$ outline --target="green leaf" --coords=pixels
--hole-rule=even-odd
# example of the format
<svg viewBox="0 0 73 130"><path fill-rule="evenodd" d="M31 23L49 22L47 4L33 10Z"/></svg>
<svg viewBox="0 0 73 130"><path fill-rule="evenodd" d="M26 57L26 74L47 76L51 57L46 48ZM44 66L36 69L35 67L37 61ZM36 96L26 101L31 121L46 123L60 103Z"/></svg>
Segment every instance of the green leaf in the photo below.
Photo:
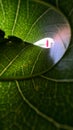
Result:
<svg viewBox="0 0 73 130"><path fill-rule="evenodd" d="M73 2L70 0L65 1L57 0L56 1L50 0L45 2L36 0L32 1L33 0L15 0L17 1L9 0L0 0L0 29L5 32L5 39L2 38L0 42L0 129L3 130L73 130L73 86L73 75L72 71L73 61L72 62L73 54L73 46L72 48L73 38L71 41L69 48L68 47L70 39L70 27L71 25L71 29L73 25L73 12L72 8ZM40 39L49 35L53 37L53 33L52 32L56 33L55 27L59 22L59 29L61 29L63 23L68 29L68 33L66 43L67 47L56 61L54 62L50 54L51 49L43 49L32 44ZM49 32L48 29L48 25L56 24L52 27L51 27ZM12 35L14 39L10 39ZM63 41L61 45L64 45ZM63 38L63 34L62 36L61 40ZM10 38L8 39L8 35ZM23 39L21 40L17 38ZM54 53L55 55L55 50ZM70 26L69 25L70 22Z"/></svg>
<svg viewBox="0 0 73 130"><path fill-rule="evenodd" d="M8 44L0 46L1 47L0 52L1 61L0 77L4 78L16 78L14 79L25 77L29 77L32 75L39 75L45 72L53 67L62 57L66 51L69 45L71 34L71 32L69 24L65 16L58 10L54 7L52 5L43 3L38 1L21 1L19 0L18 3L11 1L10 7L8 4L10 2L4 3L6 1L1 2L1 8L2 12L1 13L5 14L3 24L1 25L1 29L5 31L6 35L13 35L17 36L22 39L28 41L26 42L34 43L35 46L35 41L37 41L40 39L47 37L52 38L54 41L55 42L53 47L49 49L43 49L33 46L29 47L31 46L25 47L26 46L22 43L21 45L17 46L19 41L16 41L16 38L15 41L17 42L11 45ZM17 9L16 12L13 10L12 12L12 7L16 9ZM8 9L8 5L10 8L10 16L8 10ZM32 13L32 9L34 9L34 13ZM3 59L5 59L4 61L3 63ZM8 15L6 14L7 12L8 14ZM18 26L19 24L20 28ZM24 4L24 9L23 7ZM2 20L2 15L1 18ZM8 17L11 16L10 18ZM46 42L45 40L45 42L44 45ZM33 14L33 18L32 16ZM8 23L8 27L7 25ZM29 26L30 24L30 28ZM19 48L20 46L20 50Z"/></svg>

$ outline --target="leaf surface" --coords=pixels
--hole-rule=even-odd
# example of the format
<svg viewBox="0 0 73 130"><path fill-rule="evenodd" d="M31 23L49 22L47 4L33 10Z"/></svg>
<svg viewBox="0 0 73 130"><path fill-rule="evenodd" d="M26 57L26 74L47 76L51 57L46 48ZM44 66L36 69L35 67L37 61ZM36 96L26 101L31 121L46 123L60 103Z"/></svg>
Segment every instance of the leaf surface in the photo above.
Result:
<svg viewBox="0 0 73 130"><path fill-rule="evenodd" d="M63 0L64 1L58 0L54 1L50 0L45 2L41 1L17 0L15 2L12 0L0 0L0 29L5 31L6 37L13 35L17 37L22 39L23 41L19 42L15 40L16 41L11 41L4 43L0 43L0 129L3 130L40 130L73 130L73 82L73 75L72 71L73 61L72 62L73 54L72 56L73 50L72 44L73 40L72 38L69 47L70 35L70 30L68 34L67 47L69 46L66 52L66 49L61 57L62 59L59 58L60 61L53 62L49 55L49 51L33 45L34 42L48 35L52 36L54 34L50 32L52 31L56 32L56 29L49 31L47 30L48 22L50 22L49 17L53 23L53 18L55 19L54 23L56 26L58 21L60 25L65 22L69 28L73 26L73 13L72 8L73 2L68 0L67 1ZM56 14L52 14L52 12L55 13ZM69 25L70 22L70 27Z"/></svg>

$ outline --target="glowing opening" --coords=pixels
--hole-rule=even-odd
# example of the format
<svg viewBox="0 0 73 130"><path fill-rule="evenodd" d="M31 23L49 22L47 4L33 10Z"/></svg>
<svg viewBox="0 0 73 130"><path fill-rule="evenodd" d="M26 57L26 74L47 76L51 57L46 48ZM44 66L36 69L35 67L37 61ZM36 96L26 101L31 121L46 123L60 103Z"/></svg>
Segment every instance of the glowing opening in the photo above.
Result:
<svg viewBox="0 0 73 130"><path fill-rule="evenodd" d="M42 39L34 43L34 45L44 48L49 48L53 47L55 43L53 39L51 38L46 38Z"/></svg>

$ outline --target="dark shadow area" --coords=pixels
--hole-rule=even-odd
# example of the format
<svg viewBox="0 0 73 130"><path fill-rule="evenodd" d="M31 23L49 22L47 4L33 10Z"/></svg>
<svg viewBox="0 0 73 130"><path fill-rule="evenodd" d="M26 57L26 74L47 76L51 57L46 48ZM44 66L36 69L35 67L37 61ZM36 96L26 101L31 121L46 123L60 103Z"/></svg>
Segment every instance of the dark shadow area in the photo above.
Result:
<svg viewBox="0 0 73 130"><path fill-rule="evenodd" d="M8 41L11 42L16 43L14 42L19 43L23 42L21 39L15 36L8 36Z"/></svg>
<svg viewBox="0 0 73 130"><path fill-rule="evenodd" d="M5 33L5 32L0 29L0 39L4 39Z"/></svg>
<svg viewBox="0 0 73 130"><path fill-rule="evenodd" d="M0 119L0 130L5 130L3 129L4 125L2 121L2 119Z"/></svg>
<svg viewBox="0 0 73 130"><path fill-rule="evenodd" d="M10 42L16 43L14 42L19 43L24 42L19 38L18 38L15 36L8 36L8 38L5 38L5 32L4 31L0 29L0 43L8 43L6 42L12 43Z"/></svg>
<svg viewBox="0 0 73 130"><path fill-rule="evenodd" d="M5 38L5 32L4 31L0 29L0 44L3 44L4 42L4 44L8 42L8 40L9 39Z"/></svg>
<svg viewBox="0 0 73 130"><path fill-rule="evenodd" d="M0 29L0 45L2 45L8 43L9 46L11 43L15 43L19 44L23 42L26 46L28 45L32 45L30 43L26 42L19 38L15 36L11 36L11 35L7 37L9 38L5 38L5 32L4 31Z"/></svg>
<svg viewBox="0 0 73 130"><path fill-rule="evenodd" d="M25 41L24 41L21 39L15 36L8 36L8 42L11 43L16 43L20 45L22 43L26 45L24 46L34 45L30 43L29 43Z"/></svg>

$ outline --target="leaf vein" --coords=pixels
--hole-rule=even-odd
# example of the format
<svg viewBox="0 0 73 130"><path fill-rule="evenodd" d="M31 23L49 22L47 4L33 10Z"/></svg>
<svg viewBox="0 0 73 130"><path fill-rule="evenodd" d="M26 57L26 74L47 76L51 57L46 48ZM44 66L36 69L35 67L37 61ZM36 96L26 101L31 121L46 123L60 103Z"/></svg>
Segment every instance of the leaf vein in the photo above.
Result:
<svg viewBox="0 0 73 130"><path fill-rule="evenodd" d="M0 74L1 77L7 69L11 66L14 61L18 58L21 53L22 52L27 48L28 48L28 46L24 48L20 51L20 53L19 53L15 56L16 57L12 59L14 60L10 61L10 62L3 70Z"/></svg>
<svg viewBox="0 0 73 130"><path fill-rule="evenodd" d="M69 82L67 83L72 82L73 82L73 79L58 79L47 77L43 75L41 75L39 76L47 80L49 80L55 82Z"/></svg>
<svg viewBox="0 0 73 130"><path fill-rule="evenodd" d="M29 17L29 0L27 0L27 20Z"/></svg>
<svg viewBox="0 0 73 130"><path fill-rule="evenodd" d="M17 80L15 81L16 83L16 85L21 96L23 100L27 103L30 108L32 108L32 110L33 110L40 116L46 120L54 125L55 127L64 129L69 130L73 130L73 127L66 125L61 124L57 122L52 118L46 115L40 111L26 99L21 90L19 84Z"/></svg>
<svg viewBox="0 0 73 130"><path fill-rule="evenodd" d="M33 72L36 64L42 51L43 50L40 50L35 61L31 71L31 76Z"/></svg>
<svg viewBox="0 0 73 130"><path fill-rule="evenodd" d="M73 8L72 8L69 14L70 17L73 13Z"/></svg>
<svg viewBox="0 0 73 130"><path fill-rule="evenodd" d="M2 25L4 23L5 17L5 13L3 5L2 0L0 0L0 2L3 14L4 20L3 18Z"/></svg>
<svg viewBox="0 0 73 130"><path fill-rule="evenodd" d="M12 31L12 35L13 35L16 24L19 12L20 6L20 4L21 0L18 0L18 2L16 14L13 26Z"/></svg>
<svg viewBox="0 0 73 130"><path fill-rule="evenodd" d="M51 8L48 9L39 17L37 19L32 25L30 29L25 38L25 41L26 39L29 35L34 27L38 22L47 12L51 10Z"/></svg>

